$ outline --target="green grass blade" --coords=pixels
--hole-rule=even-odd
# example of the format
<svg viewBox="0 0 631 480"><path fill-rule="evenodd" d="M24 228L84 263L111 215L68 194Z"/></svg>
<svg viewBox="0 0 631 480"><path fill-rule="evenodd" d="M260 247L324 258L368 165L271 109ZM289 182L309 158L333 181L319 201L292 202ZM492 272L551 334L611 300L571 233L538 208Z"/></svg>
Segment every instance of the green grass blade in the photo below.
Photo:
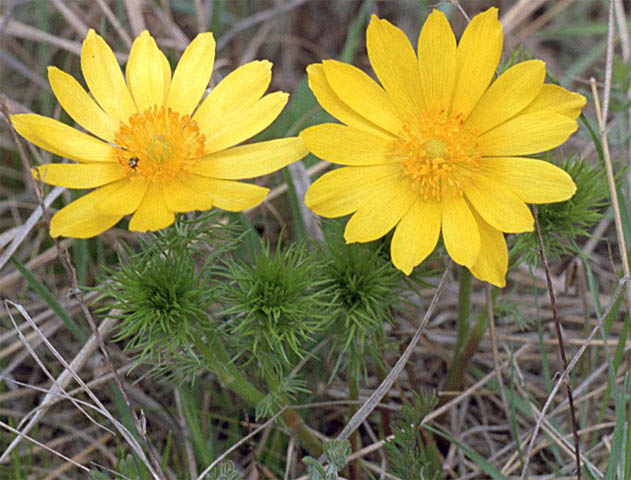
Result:
<svg viewBox="0 0 631 480"><path fill-rule="evenodd" d="M625 425L625 403L626 405L625 392L628 390L629 380L628 372L625 377L624 388L618 395L616 402L616 415L615 424L609 459L609 463L604 480L615 480L618 469L619 470L622 453Z"/></svg>
<svg viewBox="0 0 631 480"><path fill-rule="evenodd" d="M30 286L39 296L59 317L74 337L82 343L87 339L87 333L70 317L62 306L58 302L52 293L23 265L16 259L12 256L11 263L13 264Z"/></svg>
<svg viewBox="0 0 631 480"><path fill-rule="evenodd" d="M507 480L507 477L502 474L500 470L499 470L479 454L447 433L440 430L427 424L422 427L429 430L455 444L462 449L463 453L471 459L475 464L479 466L482 471L491 478L495 480Z"/></svg>
<svg viewBox="0 0 631 480"><path fill-rule="evenodd" d="M195 399L200 399L201 395L195 395L189 388L182 386L179 389L184 417L191 433L191 439L196 456L203 465L208 465L215 459L216 453L213 439L207 439L202 430L202 422L199 416L200 408Z"/></svg>

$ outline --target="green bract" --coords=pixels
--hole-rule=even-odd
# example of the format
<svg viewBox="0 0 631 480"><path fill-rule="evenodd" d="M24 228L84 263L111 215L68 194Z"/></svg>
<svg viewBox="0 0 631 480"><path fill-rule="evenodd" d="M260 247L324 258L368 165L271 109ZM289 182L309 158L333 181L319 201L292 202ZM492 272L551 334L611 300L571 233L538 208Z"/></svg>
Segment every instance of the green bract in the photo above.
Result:
<svg viewBox="0 0 631 480"><path fill-rule="evenodd" d="M392 321L392 307L400 303L399 286L403 276L392 264L384 251L378 243L346 245L339 231L331 223L331 229L326 235L326 245L321 255L325 263L321 279L331 286L331 322L334 341L348 355L350 363L358 363L353 370L357 372L366 368L365 355L376 354L382 350L385 337L385 323ZM344 356L340 355L333 371L337 371Z"/></svg>
<svg viewBox="0 0 631 480"><path fill-rule="evenodd" d="M232 230L215 222L213 214L204 214L190 221L181 219L172 227L142 240L138 253L134 253L129 247L125 247L125 256L119 255L119 269L107 271L107 276L98 288L102 299L111 301L102 309L119 318L114 339L118 341L125 341L125 349L132 352L138 361L160 362L167 359L175 360L174 355L184 351L189 358L192 354L190 347L192 337L211 334L215 328L209 315L209 310L216 296L217 285L212 280L217 268L215 261L227 248L233 248Z"/></svg>
<svg viewBox="0 0 631 480"><path fill-rule="evenodd" d="M264 368L286 366L291 363L290 358L302 357L305 352L304 344L314 337L315 333L321 331L329 319L329 294L320 273L320 264L311 256L303 245L281 250L280 246L273 252L264 245L250 264L230 260L223 274L226 280L219 299L224 308L225 322L223 329L232 339L238 339L242 350L251 352Z"/></svg>

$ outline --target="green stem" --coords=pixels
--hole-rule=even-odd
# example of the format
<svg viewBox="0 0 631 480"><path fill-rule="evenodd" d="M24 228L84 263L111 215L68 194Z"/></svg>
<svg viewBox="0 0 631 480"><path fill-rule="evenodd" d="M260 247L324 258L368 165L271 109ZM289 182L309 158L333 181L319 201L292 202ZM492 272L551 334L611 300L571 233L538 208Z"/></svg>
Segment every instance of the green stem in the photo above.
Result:
<svg viewBox="0 0 631 480"><path fill-rule="evenodd" d="M301 417L292 409L286 409L282 412L281 417L287 426L293 433L300 443L312 457L317 458L323 454L323 448L321 442L314 436L304 423Z"/></svg>
<svg viewBox="0 0 631 480"><path fill-rule="evenodd" d="M194 344L207 361L210 368L216 374L223 385L233 391L251 406L256 408L261 401L265 398L265 394L256 388L236 367L217 336L209 335L205 338L196 337L192 339ZM287 426L310 455L317 458L322 454L322 446L320 441L312 434L296 411L290 408L285 408L280 415ZM283 399L283 406L288 406L287 400Z"/></svg>
<svg viewBox="0 0 631 480"><path fill-rule="evenodd" d="M236 367L232 362L228 354L221 343L215 335L208 335L203 341L199 336L193 339L195 345L200 352L206 359L209 365L224 386L230 389L244 400L251 406L255 407L264 399L265 395L253 385L249 381Z"/></svg>
<svg viewBox="0 0 631 480"><path fill-rule="evenodd" d="M456 352L460 352L468 336L469 332L470 300L472 277L470 271L465 267L460 267L459 283L458 306L457 329L457 340L455 350Z"/></svg>
<svg viewBox="0 0 631 480"><path fill-rule="evenodd" d="M463 346L454 352L454 356L449 364L447 372L447 378L442 390L449 391L458 390L461 386L470 360L476 351L485 333L488 321L486 310L478 315L472 328L465 339L458 338L458 342L462 342ZM494 302L500 290L494 287L491 294L491 301ZM450 399L444 395L439 402L439 406L447 402ZM458 332L460 335L460 328Z"/></svg>
<svg viewBox="0 0 631 480"><path fill-rule="evenodd" d="M359 397L359 375L357 367L356 359L349 362L347 370L347 380L349 387L349 400L352 402L356 402ZM349 466L350 470L350 478L357 479L361 479L365 478L360 467L359 459L355 459ZM357 428L350 437L351 448L353 452L355 452L361 449L361 436L359 431ZM349 406L349 418L352 418L358 408L357 404L351 403Z"/></svg>

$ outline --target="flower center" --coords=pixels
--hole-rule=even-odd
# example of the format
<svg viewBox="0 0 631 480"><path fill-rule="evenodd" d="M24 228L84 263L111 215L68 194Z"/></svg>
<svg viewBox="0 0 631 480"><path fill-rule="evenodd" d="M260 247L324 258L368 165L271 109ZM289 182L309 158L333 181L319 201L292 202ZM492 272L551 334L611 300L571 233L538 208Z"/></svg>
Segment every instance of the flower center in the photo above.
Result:
<svg viewBox="0 0 631 480"><path fill-rule="evenodd" d="M447 196L463 196L463 184L477 171L481 155L478 148L477 133L471 129L463 127L464 121L461 114L448 114L444 111L435 112L428 111L418 116L412 117L405 123L399 137L391 144L391 155L401 158L402 174L412 179L415 186L419 191L423 199L438 201Z"/></svg>
<svg viewBox="0 0 631 480"><path fill-rule="evenodd" d="M204 153L205 136L200 132L198 124L188 115L183 116L163 106L156 105L140 113L136 113L129 118L127 123L121 123L114 140L122 148L118 150L117 159L128 171L128 175L140 175L151 181L164 181L182 174L190 174L195 163Z"/></svg>

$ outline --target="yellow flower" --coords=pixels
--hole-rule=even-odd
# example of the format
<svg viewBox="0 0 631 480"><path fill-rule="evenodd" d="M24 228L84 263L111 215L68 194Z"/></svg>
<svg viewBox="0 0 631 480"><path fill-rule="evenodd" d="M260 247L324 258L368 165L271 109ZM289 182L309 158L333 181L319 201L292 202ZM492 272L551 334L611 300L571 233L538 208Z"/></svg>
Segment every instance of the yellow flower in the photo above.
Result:
<svg viewBox="0 0 631 480"><path fill-rule="evenodd" d="M353 213L343 233L347 242L366 242L380 238L396 227L390 247L393 264L407 275L435 249L441 230L445 248L454 261L469 268L477 278L504 287L508 258L503 232L515 233L533 230L533 218L526 203L545 203L569 199L577 189L567 173L547 162L522 157L560 146L577 128L576 119L586 101L583 96L544 82L546 64L537 60L521 62L494 79L502 48L502 30L494 7L472 19L458 45L446 17L436 9L427 19L418 38L418 58L404 33L387 21L373 16L367 31L367 49L369 60L381 86L356 67L332 60L308 66L309 85L322 107L345 125L327 123L309 128L299 134L310 151L325 160L346 166L322 175L308 190L305 199L307 206L323 217L338 217Z"/></svg>
<svg viewBox="0 0 631 480"><path fill-rule="evenodd" d="M172 76L169 62L146 30L133 42L124 78L112 50L100 36L90 30L82 45L81 68L90 94L71 76L54 67L48 69L49 80L54 93L69 116L92 135L79 131L53 119L33 114L12 115L11 119L18 133L39 147L79 163L42 165L33 170L33 175L48 184L78 189L97 188L58 211L51 220L50 235L84 238L97 235L116 224L123 216L134 213L129 222L130 231L156 230L169 226L174 220L174 213L209 209L213 206L230 211L240 211L256 205L264 199L269 190L260 186L234 181L267 174L303 157L307 152L299 137L287 138L234 147L263 130L280 114L289 96L281 91L265 95L271 80L271 64L267 61L254 61L242 66L227 76L201 101L212 74L215 52L215 42L211 33L201 33L186 48Z"/></svg>

